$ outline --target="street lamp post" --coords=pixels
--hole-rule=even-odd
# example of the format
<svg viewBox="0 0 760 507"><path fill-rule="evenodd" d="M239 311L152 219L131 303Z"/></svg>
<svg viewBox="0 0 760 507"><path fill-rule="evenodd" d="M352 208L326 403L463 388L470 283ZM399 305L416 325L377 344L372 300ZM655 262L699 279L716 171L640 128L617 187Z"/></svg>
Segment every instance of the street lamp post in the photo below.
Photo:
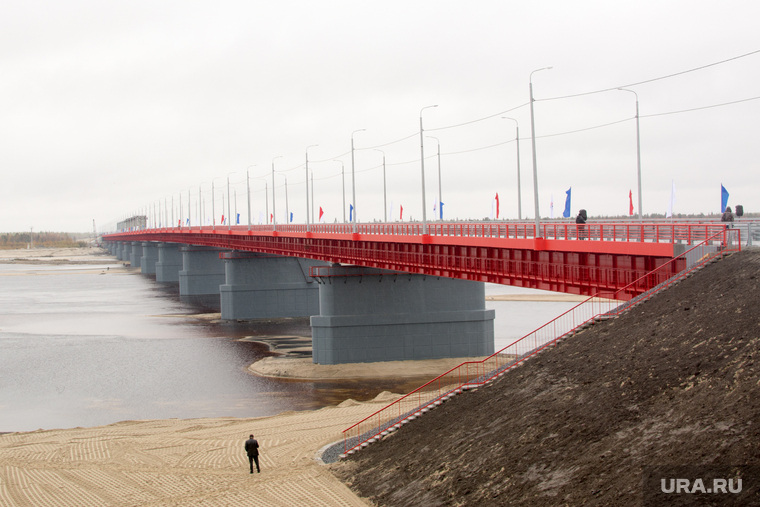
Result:
<svg viewBox="0 0 760 507"><path fill-rule="evenodd" d="M306 156L305 163L305 167L306 199L306 229L308 233L310 230L310 225L309 202L309 165L308 150L310 147L314 147L319 146L315 144L307 147L305 151ZM311 216L312 220L315 217Z"/></svg>
<svg viewBox="0 0 760 507"><path fill-rule="evenodd" d="M228 211L228 230L231 230L231 224L232 226L231 219L232 217L231 210L230 185L230 178L229 180L230 175L235 174L237 173L233 171L233 172L227 174L227 189Z"/></svg>
<svg viewBox="0 0 760 507"><path fill-rule="evenodd" d="M341 165L342 187L343 209L343 223L346 223L346 216L345 212L346 208L346 203L345 180L345 170L344 163L339 160L333 160L340 163Z"/></svg>
<svg viewBox="0 0 760 507"><path fill-rule="evenodd" d="M387 190L386 167L386 162L385 153L381 150L376 149L373 151L377 151L381 153L383 157L383 181L384 211L383 222L388 221L387 204Z"/></svg>
<svg viewBox="0 0 760 507"><path fill-rule="evenodd" d="M273 188L272 197L272 219L273 231L277 230L276 229L276 207L275 184L275 168L274 161L279 158L282 158L282 156L277 156L272 159L272 184Z"/></svg>
<svg viewBox="0 0 760 507"><path fill-rule="evenodd" d="M508 119L514 121L516 125L516 133L515 135L517 159L517 191L518 213L518 220L522 220L521 203L521 178L520 161L519 138L519 124L517 120L513 118L509 117L501 117L504 119Z"/></svg>
<svg viewBox="0 0 760 507"><path fill-rule="evenodd" d="M438 138L430 136L428 138L436 140L437 144L437 152L438 174L438 201L437 205L439 216L439 220L442 220L443 216L442 207L441 176L441 171L440 148L440 142Z"/></svg>
<svg viewBox="0 0 760 507"><path fill-rule="evenodd" d="M532 154L533 162L534 203L535 213L535 236L536 238L540 237L540 216L539 211L538 188L536 152L534 113L534 104L532 81L532 76L535 72L552 69L552 67L546 67L535 70L530 73L529 80L530 111L531 123Z"/></svg>
<svg viewBox="0 0 760 507"><path fill-rule="evenodd" d="M425 177L424 162L425 158L424 153L424 136L423 119L422 114L425 109L430 108L438 107L438 105L429 105L431 106L426 106L421 109L419 114L420 132L421 162L421 173L422 195L422 216L423 228L422 232L424 236L428 232L426 216L426 206L425 183Z"/></svg>
<svg viewBox="0 0 760 507"><path fill-rule="evenodd" d="M288 198L287 178L288 177L284 176L285 186L286 207L286 224L290 224L290 216Z"/></svg>
<svg viewBox="0 0 760 507"><path fill-rule="evenodd" d="M640 148L639 111L639 102L637 93L633 90L622 88L618 88L618 90L625 91L635 94L636 106L636 132L637 154L637 173L638 195L638 216L639 220L643 220L642 195L641 170Z"/></svg>
<svg viewBox="0 0 760 507"><path fill-rule="evenodd" d="M367 129L360 129L352 132L351 137L351 160L352 182L352 207L351 220L353 224L352 230L354 234L358 232L357 223L356 194L355 181L354 143L354 134L358 132L364 131Z"/></svg>
<svg viewBox="0 0 760 507"><path fill-rule="evenodd" d="M247 195L247 208L248 226L248 230L251 231L251 210L250 187L250 179L249 170L251 167L255 167L255 165L252 165L246 168L246 173Z"/></svg>

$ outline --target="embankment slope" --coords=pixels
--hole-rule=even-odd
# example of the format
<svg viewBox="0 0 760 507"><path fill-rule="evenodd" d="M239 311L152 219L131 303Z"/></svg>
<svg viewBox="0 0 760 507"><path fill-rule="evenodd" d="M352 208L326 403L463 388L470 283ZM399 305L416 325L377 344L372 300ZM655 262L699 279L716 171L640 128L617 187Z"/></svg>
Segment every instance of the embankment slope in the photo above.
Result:
<svg viewBox="0 0 760 507"><path fill-rule="evenodd" d="M757 364L760 341L760 250L747 250L714 263L616 319L599 323L531 360L493 384L455 398L384 440L333 466L333 471L363 497L382 505L633 505L642 503L642 475L652 465L760 465L760 372Z"/></svg>

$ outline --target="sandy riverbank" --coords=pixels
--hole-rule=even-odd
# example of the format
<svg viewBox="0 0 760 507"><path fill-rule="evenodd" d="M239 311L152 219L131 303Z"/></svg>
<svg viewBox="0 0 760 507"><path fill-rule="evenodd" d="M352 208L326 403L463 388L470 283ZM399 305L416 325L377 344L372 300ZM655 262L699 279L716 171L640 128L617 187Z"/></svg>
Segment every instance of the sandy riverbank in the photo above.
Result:
<svg viewBox="0 0 760 507"><path fill-rule="evenodd" d="M324 505L363 506L368 504L353 493L314 457L324 446L342 439L342 430L372 413L394 399L394 395L384 392L373 401L362 403L348 400L337 406L314 411L284 413L276 416L251 419L222 418L181 420L127 421L103 427L42 431L0 435L0 505L16 506L37 505L118 506L241 505ZM253 432L261 446L261 474L250 474L242 443Z"/></svg>
<svg viewBox="0 0 760 507"><path fill-rule="evenodd" d="M22 249L4 250L0 249L0 263L9 264L50 264L54 265L67 264L116 264L121 265L123 262L118 260L105 250L101 248L92 246L93 247L69 248L42 248Z"/></svg>

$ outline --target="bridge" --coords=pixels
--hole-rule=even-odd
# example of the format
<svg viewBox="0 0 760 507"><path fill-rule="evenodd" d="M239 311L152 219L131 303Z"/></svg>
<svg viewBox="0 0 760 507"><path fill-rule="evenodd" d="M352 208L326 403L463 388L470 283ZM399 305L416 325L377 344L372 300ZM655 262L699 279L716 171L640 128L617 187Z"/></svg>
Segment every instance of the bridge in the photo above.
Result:
<svg viewBox="0 0 760 507"><path fill-rule="evenodd" d="M311 315L315 362L327 363L444 357L484 356L493 353L493 312L485 309L483 282L629 300L684 269L693 260L682 254L697 243L716 251L737 238L720 223L660 222L604 222L581 225L565 222L544 222L538 231L532 222L485 221L481 222L439 222L427 224L425 234L421 223L311 224L145 228L115 232L102 236L108 247L160 281L179 281L181 295L207 294L221 301L222 319ZM249 313L252 308L270 307L274 313ZM643 276L655 270L661 273L657 279ZM204 285L210 289L192 289Z"/></svg>

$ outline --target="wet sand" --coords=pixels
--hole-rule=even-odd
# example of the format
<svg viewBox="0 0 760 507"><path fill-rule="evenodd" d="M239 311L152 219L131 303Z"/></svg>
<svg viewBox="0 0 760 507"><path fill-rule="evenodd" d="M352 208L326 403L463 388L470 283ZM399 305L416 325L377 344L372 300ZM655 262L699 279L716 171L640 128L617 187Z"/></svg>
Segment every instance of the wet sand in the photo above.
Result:
<svg viewBox="0 0 760 507"><path fill-rule="evenodd" d="M180 420L126 421L102 427L29 432L0 435L0 505L159 506L194 505L265 505L269 506L290 505L359 506L370 505L353 493L315 458L321 448L342 439L342 430L369 415L396 397L382 392L374 401L362 403L348 400L335 407L327 407L316 411L283 413L277 416L248 419L223 418ZM242 444L252 432L260 443L261 473L250 474Z"/></svg>

